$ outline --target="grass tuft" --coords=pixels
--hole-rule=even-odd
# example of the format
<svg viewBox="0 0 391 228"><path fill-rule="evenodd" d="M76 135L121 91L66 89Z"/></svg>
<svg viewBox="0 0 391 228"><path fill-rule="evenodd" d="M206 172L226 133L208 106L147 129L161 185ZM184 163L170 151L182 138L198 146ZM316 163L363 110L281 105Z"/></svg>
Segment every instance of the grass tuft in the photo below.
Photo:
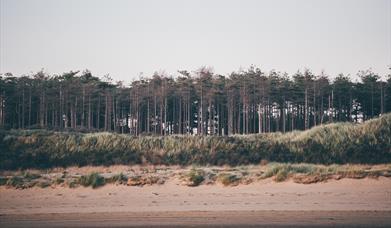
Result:
<svg viewBox="0 0 391 228"><path fill-rule="evenodd" d="M222 173L220 174L219 175L217 179L225 186L236 185L239 183L240 178L238 178L235 174L227 173Z"/></svg>
<svg viewBox="0 0 391 228"><path fill-rule="evenodd" d="M128 178L127 176L122 173L118 174L117 174L109 178L106 178L105 181L107 183L114 183L123 184L127 182Z"/></svg>
<svg viewBox="0 0 391 228"><path fill-rule="evenodd" d="M191 169L189 173L188 173L186 177L187 177L187 181L188 181L187 185L190 186L197 186L201 184L205 179L204 177L205 173L203 170L199 169L193 169L195 168Z"/></svg>
<svg viewBox="0 0 391 228"><path fill-rule="evenodd" d="M288 173L287 169L283 168L284 169L280 169L277 174L276 173L275 180L276 182L280 182L285 181L288 177Z"/></svg>
<svg viewBox="0 0 391 228"><path fill-rule="evenodd" d="M17 176L15 176L11 177L11 178L7 180L6 184L7 186L11 186L17 188L22 188L24 183L22 178L21 178Z"/></svg>
<svg viewBox="0 0 391 228"><path fill-rule="evenodd" d="M100 174L96 173L90 173L92 174L82 176L80 177L79 182L81 185L85 187L92 186L92 188L96 188L104 185L105 183L105 179Z"/></svg>

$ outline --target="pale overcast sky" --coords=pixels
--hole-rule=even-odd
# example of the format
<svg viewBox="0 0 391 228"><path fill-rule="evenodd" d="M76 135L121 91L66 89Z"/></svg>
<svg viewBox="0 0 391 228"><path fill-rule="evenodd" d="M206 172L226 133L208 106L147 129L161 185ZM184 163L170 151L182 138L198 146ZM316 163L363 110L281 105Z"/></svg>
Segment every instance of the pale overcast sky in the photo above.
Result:
<svg viewBox="0 0 391 228"><path fill-rule="evenodd" d="M266 71L275 70L291 73L308 68L317 74L323 69L330 75L341 73L356 75L357 71L371 68L382 76L388 74L391 63L391 0L289 0L283 1L239 0L235 1L221 0L142 0L129 1L67 0L0 0L0 73L11 72L16 75L27 74L44 68L47 72L56 74L74 70L88 69L99 76L109 73L112 78L129 82L143 72L145 76L149 76L155 71L166 71L169 75L183 69L193 71L204 65L212 66L216 73L225 74L254 65Z"/></svg>

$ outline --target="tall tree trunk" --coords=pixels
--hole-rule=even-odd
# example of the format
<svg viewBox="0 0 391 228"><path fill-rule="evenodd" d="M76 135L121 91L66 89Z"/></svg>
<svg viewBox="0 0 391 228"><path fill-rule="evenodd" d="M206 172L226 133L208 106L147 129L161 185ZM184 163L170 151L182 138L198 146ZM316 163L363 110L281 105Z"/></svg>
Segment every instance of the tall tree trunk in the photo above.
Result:
<svg viewBox="0 0 391 228"><path fill-rule="evenodd" d="M164 131L164 135L166 135L168 126L166 125L168 125L167 122L167 107L168 109L167 105L168 107L167 101L167 97L165 97L164 104L164 129L165 127Z"/></svg>
<svg viewBox="0 0 391 228"><path fill-rule="evenodd" d="M163 136L164 134L164 130L163 115L163 107L164 103L162 102L164 102L163 98L161 98L160 107L159 106L160 110L160 135Z"/></svg>
<svg viewBox="0 0 391 228"><path fill-rule="evenodd" d="M5 100L4 92L0 91L0 125L3 126L4 126L4 115L5 117L4 113L5 115L4 108L4 98Z"/></svg>
<svg viewBox="0 0 391 228"><path fill-rule="evenodd" d="M384 95L383 88L383 84L384 83L380 82L381 87L380 96L380 102L381 100L380 105L380 114L383 114L384 112Z"/></svg>
<svg viewBox="0 0 391 228"><path fill-rule="evenodd" d="M23 86L22 95L22 126L21 126L24 130L25 126L25 89ZM1 102L0 104L1 106Z"/></svg>
<svg viewBox="0 0 391 228"><path fill-rule="evenodd" d="M228 134L229 136L233 134L233 103L232 105L233 101L233 99L229 94L228 101L228 105L227 109L228 113L227 112L228 116Z"/></svg>
<svg viewBox="0 0 391 228"><path fill-rule="evenodd" d="M209 115L208 126L209 134L212 135L214 134L213 129L213 118L214 112L212 106L212 102L213 101L209 100L209 109L208 107L209 111Z"/></svg>
<svg viewBox="0 0 391 228"><path fill-rule="evenodd" d="M74 116L74 127L76 130L77 126L77 121L78 123L77 118L77 111L78 103L78 99L76 96L75 101Z"/></svg>
<svg viewBox="0 0 391 228"><path fill-rule="evenodd" d="M304 128L305 130L308 129L308 91L306 87L305 92L305 103L304 118L304 123L305 127Z"/></svg>
<svg viewBox="0 0 391 228"><path fill-rule="evenodd" d="M100 112L101 106L100 108L101 102L101 97L102 96L98 95L98 99L97 112L96 125L97 123L97 129L100 130Z"/></svg>
<svg viewBox="0 0 391 228"><path fill-rule="evenodd" d="M117 130L117 113L116 109L117 105L117 98L115 96L114 91L113 94L110 94L111 98L112 112L112 117L110 119L110 124L112 121L114 132L117 132L118 128Z"/></svg>
<svg viewBox="0 0 391 228"><path fill-rule="evenodd" d="M157 132L157 99L155 94L154 99L154 133L156 136Z"/></svg>
<svg viewBox="0 0 391 228"><path fill-rule="evenodd" d="M70 106L70 125L71 129L74 129L74 114L73 116L74 110L74 106L72 103Z"/></svg>
<svg viewBox="0 0 391 228"><path fill-rule="evenodd" d="M105 96L105 107L104 122L104 131L108 131L108 97L106 93Z"/></svg>
<svg viewBox="0 0 391 228"><path fill-rule="evenodd" d="M147 101L147 118L146 118L147 120L146 129L147 127L146 131L148 135L150 132L150 101L148 96Z"/></svg>
<svg viewBox="0 0 391 228"><path fill-rule="evenodd" d="M85 90L85 86L83 86L82 93L82 108L81 113L82 111L81 116L81 127L83 127L84 129L85 125L85 92L86 94Z"/></svg>
<svg viewBox="0 0 391 228"><path fill-rule="evenodd" d="M92 120L91 116L92 118L91 107L91 96L89 93L88 100L88 129L91 130L92 124Z"/></svg>
<svg viewBox="0 0 391 228"><path fill-rule="evenodd" d="M321 126L323 124L324 112L324 106L323 95L321 92L320 98L321 98L320 113L320 122Z"/></svg>
<svg viewBox="0 0 391 228"><path fill-rule="evenodd" d="M261 104L258 104L257 108L258 106L257 114L258 112L258 133L262 133L262 120L263 116L262 118L261 108Z"/></svg>
<svg viewBox="0 0 391 228"><path fill-rule="evenodd" d="M332 122L333 122L332 111L332 110L331 106L332 108L331 103L331 95L329 95L328 98L328 103L329 103L328 107L329 113L328 112L329 117L329 121Z"/></svg>
<svg viewBox="0 0 391 228"><path fill-rule="evenodd" d="M183 134L182 127L182 99L180 96L179 101L179 125L178 123L179 129L179 134Z"/></svg>
<svg viewBox="0 0 391 228"><path fill-rule="evenodd" d="M375 117L374 116L374 85L372 84L374 84L372 81L371 88L371 118Z"/></svg>
<svg viewBox="0 0 391 228"><path fill-rule="evenodd" d="M352 90L353 89L349 88L349 105L348 110L349 108L348 117L348 121L352 121L352 108L353 110L352 105L353 107L352 100Z"/></svg>
<svg viewBox="0 0 391 228"><path fill-rule="evenodd" d="M282 114L282 121L283 119L282 124L282 130L284 134L286 131L286 122L285 107L285 95L283 99Z"/></svg>
<svg viewBox="0 0 391 228"><path fill-rule="evenodd" d="M42 129L44 126L44 119L45 111L44 106L45 102L44 98L45 100L44 92L43 88L40 89L42 89L40 98L39 111L39 124Z"/></svg>
<svg viewBox="0 0 391 228"><path fill-rule="evenodd" d="M30 128L32 123L32 121L31 123L32 117L32 94L31 87L30 85L29 94L29 109L28 124Z"/></svg>
<svg viewBox="0 0 391 228"><path fill-rule="evenodd" d="M316 102L316 89L315 82L312 84L314 84L313 87L313 126L317 126L317 117Z"/></svg>
<svg viewBox="0 0 391 228"><path fill-rule="evenodd" d="M187 128L188 134L192 133L192 128L191 130L192 126L193 120L191 101L190 96L190 92L189 90L188 99L187 106L188 110L187 115L187 120L188 130Z"/></svg>
<svg viewBox="0 0 391 228"><path fill-rule="evenodd" d="M202 135L204 135L204 120L203 115L204 117L203 104L203 90L202 81L201 83L201 94L200 109L199 107L200 112L199 129L200 127L199 133Z"/></svg>

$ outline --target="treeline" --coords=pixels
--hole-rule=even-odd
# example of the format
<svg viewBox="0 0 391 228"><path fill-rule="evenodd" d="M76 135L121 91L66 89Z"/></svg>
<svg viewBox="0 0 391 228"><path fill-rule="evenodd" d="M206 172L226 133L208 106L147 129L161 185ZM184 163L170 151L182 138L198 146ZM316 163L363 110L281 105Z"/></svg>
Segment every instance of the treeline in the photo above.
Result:
<svg viewBox="0 0 391 228"><path fill-rule="evenodd" d="M49 75L41 71L32 75L16 77L9 73L0 75L0 128L9 129L45 129L89 132L106 131L136 135L160 135L183 134L214 135L249 134L256 133L299 130L304 130L321 124L342 121L360 122L391 111L391 74L386 81L380 80L380 76L370 71L360 71L358 75L359 81L352 81L349 76L339 74L333 81L325 74L315 75L310 71L298 72L292 76L274 71L266 73L257 68L251 67L246 71L234 72L227 76L215 74L208 68L204 67L194 72L179 71L179 76L173 77L157 73L148 78L140 78L125 86L122 82L115 82L107 76L102 79L92 75L90 71L65 73L61 75Z"/></svg>

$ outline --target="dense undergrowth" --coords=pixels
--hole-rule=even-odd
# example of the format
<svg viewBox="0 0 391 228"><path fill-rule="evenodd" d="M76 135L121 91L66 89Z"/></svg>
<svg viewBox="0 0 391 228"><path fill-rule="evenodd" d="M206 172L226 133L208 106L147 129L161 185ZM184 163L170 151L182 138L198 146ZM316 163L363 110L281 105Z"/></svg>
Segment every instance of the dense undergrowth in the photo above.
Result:
<svg viewBox="0 0 391 228"><path fill-rule="evenodd" d="M155 137L151 136L139 137L133 137L129 135L109 133L91 133L57 132L41 130L20 130L0 131L0 169L13 169L34 167L41 168L60 166L70 166L128 164L203 165L233 165L258 164L262 159L279 162L299 162L329 164L356 163L386 163L391 162L391 114L386 114L379 118L368 121L362 124L342 123L336 123L315 127L306 131L297 131L285 134L277 133L250 135L237 135L229 137L209 136L177 136Z"/></svg>

